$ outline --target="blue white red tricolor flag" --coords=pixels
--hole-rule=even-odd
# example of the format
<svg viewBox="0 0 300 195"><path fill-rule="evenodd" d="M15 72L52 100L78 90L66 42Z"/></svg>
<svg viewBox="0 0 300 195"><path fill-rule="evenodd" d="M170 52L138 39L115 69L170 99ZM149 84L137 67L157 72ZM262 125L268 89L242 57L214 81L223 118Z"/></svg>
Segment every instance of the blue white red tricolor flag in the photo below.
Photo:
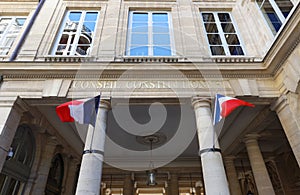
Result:
<svg viewBox="0 0 300 195"><path fill-rule="evenodd" d="M215 100L214 117L213 125L214 125L221 121L223 117L224 118L227 117L230 113L238 107L241 106L247 106L254 107L254 105L245 101L236 98L220 95L221 94L216 94Z"/></svg>
<svg viewBox="0 0 300 195"><path fill-rule="evenodd" d="M62 122L72 122L76 121L81 124L90 124L94 126L95 126L96 117L98 110L100 99L100 95L97 96L92 98L86 99L75 100L68 102L62 104L56 107L56 112Z"/></svg>

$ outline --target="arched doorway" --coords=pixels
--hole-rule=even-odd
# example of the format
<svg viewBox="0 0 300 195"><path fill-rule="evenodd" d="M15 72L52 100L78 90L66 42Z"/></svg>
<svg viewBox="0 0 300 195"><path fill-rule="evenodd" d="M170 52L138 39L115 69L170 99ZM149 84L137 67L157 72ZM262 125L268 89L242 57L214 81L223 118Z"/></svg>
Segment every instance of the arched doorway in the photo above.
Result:
<svg viewBox="0 0 300 195"><path fill-rule="evenodd" d="M17 130L11 146L14 153L12 158L6 160L4 166L0 175L0 195L16 195L22 192L30 174L30 170L32 165L35 154L35 143L33 135L31 130L28 126L20 125Z"/></svg>

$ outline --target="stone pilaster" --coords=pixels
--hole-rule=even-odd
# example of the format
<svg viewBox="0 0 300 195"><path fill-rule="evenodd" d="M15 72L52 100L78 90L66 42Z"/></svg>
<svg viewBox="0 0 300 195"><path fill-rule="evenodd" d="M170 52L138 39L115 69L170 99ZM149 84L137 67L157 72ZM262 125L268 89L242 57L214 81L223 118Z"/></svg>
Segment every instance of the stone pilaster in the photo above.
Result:
<svg viewBox="0 0 300 195"><path fill-rule="evenodd" d="M299 104L300 100L300 99L299 95L291 92L290 92L286 95L281 96L272 106L271 109L275 111L277 111L276 112L281 123L290 145L297 161L299 166L300 166L300 108Z"/></svg>
<svg viewBox="0 0 300 195"><path fill-rule="evenodd" d="M259 195L271 195L275 194L271 181L266 168L265 163L262 156L257 139L257 135L249 135L245 137L245 142L249 158L255 181Z"/></svg>
<svg viewBox="0 0 300 195"><path fill-rule="evenodd" d="M200 149L200 153L203 172L205 190L207 195L223 194L226 195L230 194L225 172L222 159L221 153L214 129L212 123L212 116L210 104L210 100L203 98L198 98L193 100L193 104L195 112L197 128L198 138Z"/></svg>
<svg viewBox="0 0 300 195"><path fill-rule="evenodd" d="M34 184L31 190L31 194L34 195L43 195L45 191L46 186L49 172L51 165L52 158L54 157L54 153L57 145L57 142L55 137L47 137L47 139L44 146L43 151L40 162L40 164L37 171L37 175L34 181Z"/></svg>
<svg viewBox="0 0 300 195"><path fill-rule="evenodd" d="M126 174L124 179L123 194L124 195L132 195L133 193L134 186L133 186L134 184L131 177L131 174Z"/></svg>
<svg viewBox="0 0 300 195"><path fill-rule="evenodd" d="M231 194L238 195L242 195L242 193L237 176L236 167L235 169L234 161L235 157L231 156L227 156L224 158L224 162L226 169L227 176L229 184Z"/></svg>
<svg viewBox="0 0 300 195"><path fill-rule="evenodd" d="M110 103L107 101L101 100L98 111L96 123L95 128L90 125L86 138L84 153L82 159L79 177L76 191L76 195L97 195L100 193L102 170L103 161L104 153L104 148L106 132L107 113L110 108Z"/></svg>

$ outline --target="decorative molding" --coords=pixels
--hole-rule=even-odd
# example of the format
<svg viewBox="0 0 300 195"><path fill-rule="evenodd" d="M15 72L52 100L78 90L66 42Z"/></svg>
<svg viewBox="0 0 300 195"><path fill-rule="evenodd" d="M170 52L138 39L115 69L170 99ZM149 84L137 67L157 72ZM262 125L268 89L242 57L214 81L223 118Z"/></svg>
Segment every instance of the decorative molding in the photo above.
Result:
<svg viewBox="0 0 300 195"><path fill-rule="evenodd" d="M95 58L91 57L87 57L71 56L45 56L44 59L45 62L61 62L66 63L83 62L90 62L95 61Z"/></svg>
<svg viewBox="0 0 300 195"><path fill-rule="evenodd" d="M171 57L151 57L147 56L143 57L129 57L131 56L127 57L115 58L115 61L127 63L176 63L182 61L184 61L184 58L175 57L169 56Z"/></svg>
<svg viewBox="0 0 300 195"><path fill-rule="evenodd" d="M243 56L239 57L235 57L231 56L232 57L213 57L211 58L215 61L213 62L222 63L248 63L260 61L258 58L252 57Z"/></svg>
<svg viewBox="0 0 300 195"><path fill-rule="evenodd" d="M116 79L121 77L124 78L179 78L271 78L274 76L271 74L257 74L253 73L249 74L231 74L227 73L223 74L201 74L198 69L197 72L199 73L191 74L155 74L157 75L151 74L128 74L124 75L120 74L100 74L102 75L96 74L89 74L91 73L83 74L66 73L64 74L55 74L51 73L45 74L46 73L41 74L35 73L37 74L4 74L3 77L4 80L11 79L76 79L82 79L86 78L91 79L101 79L105 78L110 79Z"/></svg>

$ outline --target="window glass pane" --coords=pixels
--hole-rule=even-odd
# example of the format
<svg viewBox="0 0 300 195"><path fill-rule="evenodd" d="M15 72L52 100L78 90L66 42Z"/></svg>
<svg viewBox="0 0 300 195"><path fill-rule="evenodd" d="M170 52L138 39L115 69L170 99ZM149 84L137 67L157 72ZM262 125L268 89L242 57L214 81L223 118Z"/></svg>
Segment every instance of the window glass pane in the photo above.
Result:
<svg viewBox="0 0 300 195"><path fill-rule="evenodd" d="M140 45L147 45L148 43L148 35L146 34L139 34L133 33L131 37L131 44Z"/></svg>
<svg viewBox="0 0 300 195"><path fill-rule="evenodd" d="M67 32L74 31L74 32L77 31L78 25L79 23L78 22L68 21L67 21L64 28L64 31L69 31Z"/></svg>
<svg viewBox="0 0 300 195"><path fill-rule="evenodd" d="M148 24L146 23L133 23L132 26L132 30L131 28L132 32L144 32L144 33L148 32Z"/></svg>
<svg viewBox="0 0 300 195"><path fill-rule="evenodd" d="M152 17L152 21L155 22L168 22L168 14L166 13L153 13Z"/></svg>
<svg viewBox="0 0 300 195"><path fill-rule="evenodd" d="M154 34L153 37L153 44L156 45L169 45L170 43L170 39L169 34Z"/></svg>
<svg viewBox="0 0 300 195"><path fill-rule="evenodd" d="M68 40L69 36L67 34L63 34L61 38L59 43L62 44L66 44Z"/></svg>
<svg viewBox="0 0 300 195"><path fill-rule="evenodd" d="M214 17L212 13L202 13L202 17L204 22L214 22L215 21Z"/></svg>
<svg viewBox="0 0 300 195"><path fill-rule="evenodd" d="M15 39L15 37L7 37L5 40L3 46L4 44L4 47L10 48L12 45Z"/></svg>
<svg viewBox="0 0 300 195"><path fill-rule="evenodd" d="M135 47L130 49L130 55L133 56L148 56L148 47L146 46L143 46L139 47Z"/></svg>
<svg viewBox="0 0 300 195"><path fill-rule="evenodd" d="M276 13L270 12L271 13L266 13L268 17L269 21L267 22L271 23L274 28L276 32L278 32L280 28L282 25L282 24Z"/></svg>
<svg viewBox="0 0 300 195"><path fill-rule="evenodd" d="M244 53L241 47L239 46L229 46L230 54L233 55L244 55Z"/></svg>
<svg viewBox="0 0 300 195"><path fill-rule="evenodd" d="M223 47L221 46L210 46L211 51L212 55L225 55L225 52Z"/></svg>
<svg viewBox="0 0 300 195"><path fill-rule="evenodd" d="M240 43L236 34L225 34L226 41L228 45L239 45Z"/></svg>
<svg viewBox="0 0 300 195"><path fill-rule="evenodd" d="M97 19L98 13L96 12L87 12L85 17L85 21L96 21Z"/></svg>
<svg viewBox="0 0 300 195"><path fill-rule="evenodd" d="M2 18L0 21L0 34L4 33L4 32L8 26L11 20L10 18Z"/></svg>
<svg viewBox="0 0 300 195"><path fill-rule="evenodd" d="M291 10L292 10L293 6L293 5L290 0L275 0L276 3L279 8L285 17L287 17Z"/></svg>
<svg viewBox="0 0 300 195"><path fill-rule="evenodd" d="M22 26L23 26L26 20L26 18L17 18L16 21L17 25Z"/></svg>
<svg viewBox="0 0 300 195"><path fill-rule="evenodd" d="M212 45L222 45L222 42L219 34L208 34L207 37L208 35L209 44Z"/></svg>
<svg viewBox="0 0 300 195"><path fill-rule="evenodd" d="M70 12L69 17L70 20L73 21L79 21L82 13L80 12Z"/></svg>
<svg viewBox="0 0 300 195"><path fill-rule="evenodd" d="M221 23L222 28L224 33L235 33L235 31L234 27L232 23Z"/></svg>
<svg viewBox="0 0 300 195"><path fill-rule="evenodd" d="M139 21L148 21L148 13L134 13L133 16L133 20L134 22Z"/></svg>
<svg viewBox="0 0 300 195"><path fill-rule="evenodd" d="M217 25L214 23L205 23L205 28L207 33L218 33Z"/></svg>
<svg viewBox="0 0 300 195"><path fill-rule="evenodd" d="M84 22L83 26L82 31L87 32L93 32L95 28L95 22Z"/></svg>
<svg viewBox="0 0 300 195"><path fill-rule="evenodd" d="M220 22L231 22L230 15L227 13L218 13L218 15Z"/></svg>
<svg viewBox="0 0 300 195"><path fill-rule="evenodd" d="M168 33L169 31L169 24L167 23L153 23L153 32L156 33Z"/></svg>
<svg viewBox="0 0 300 195"><path fill-rule="evenodd" d="M171 54L171 48L169 47L164 47L154 46L153 50L154 56L170 56Z"/></svg>

